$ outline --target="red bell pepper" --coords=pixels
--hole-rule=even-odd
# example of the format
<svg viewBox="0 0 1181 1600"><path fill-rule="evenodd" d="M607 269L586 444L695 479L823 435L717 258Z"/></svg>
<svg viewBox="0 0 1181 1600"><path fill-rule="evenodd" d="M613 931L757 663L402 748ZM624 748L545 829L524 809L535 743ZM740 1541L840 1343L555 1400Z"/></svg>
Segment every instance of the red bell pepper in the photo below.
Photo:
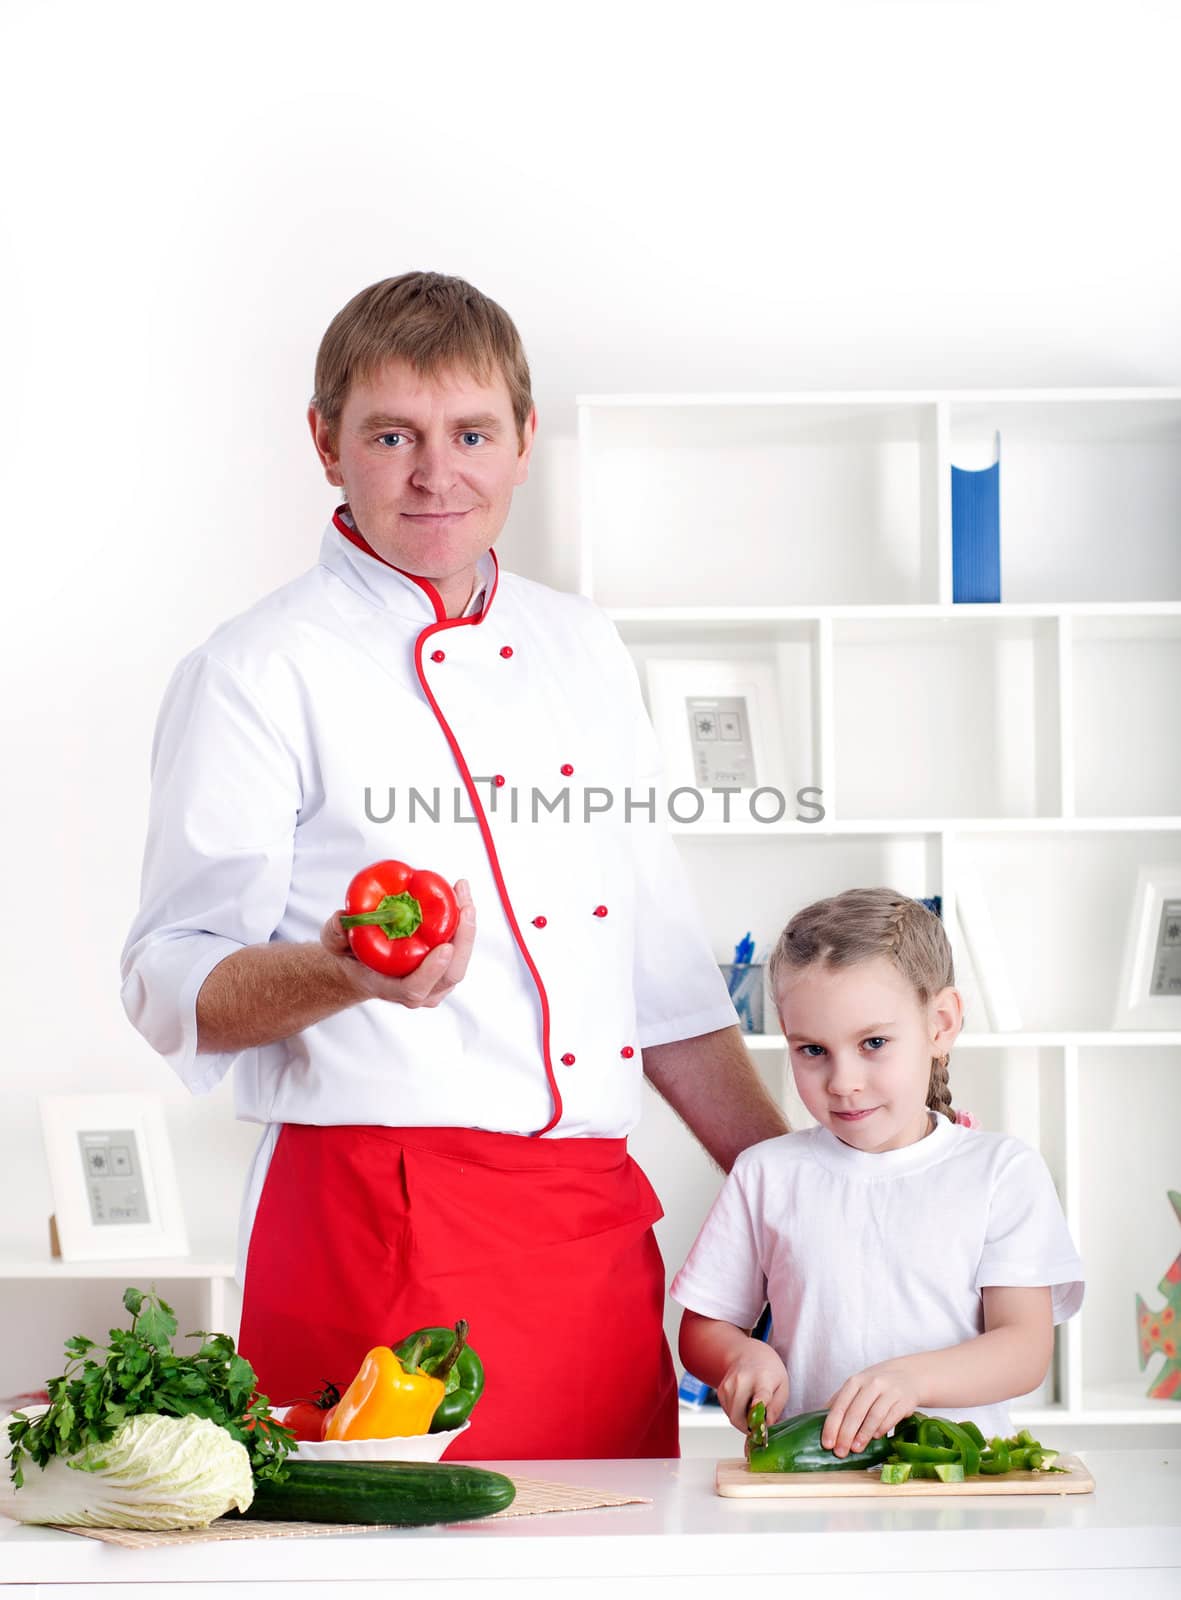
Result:
<svg viewBox="0 0 1181 1600"><path fill-rule="evenodd" d="M398 860L382 860L358 872L348 886L342 923L354 955L367 966L388 976L404 977L415 970L435 946L450 941L458 927L459 909L452 887L437 872L417 870Z"/></svg>

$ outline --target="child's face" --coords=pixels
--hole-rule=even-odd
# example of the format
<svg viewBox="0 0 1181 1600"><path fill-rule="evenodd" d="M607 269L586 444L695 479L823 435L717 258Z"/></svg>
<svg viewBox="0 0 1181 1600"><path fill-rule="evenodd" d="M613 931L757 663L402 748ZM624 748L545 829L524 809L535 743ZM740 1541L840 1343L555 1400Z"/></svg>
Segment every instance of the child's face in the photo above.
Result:
<svg viewBox="0 0 1181 1600"><path fill-rule="evenodd" d="M875 1154L914 1143L930 1130L926 1102L932 1058L949 1050L962 1023L962 1001L957 990L948 986L923 1007L911 986L886 957L878 957L837 970L819 962L799 972L782 974L777 984L776 999L798 1094L811 1116L851 1147Z"/></svg>

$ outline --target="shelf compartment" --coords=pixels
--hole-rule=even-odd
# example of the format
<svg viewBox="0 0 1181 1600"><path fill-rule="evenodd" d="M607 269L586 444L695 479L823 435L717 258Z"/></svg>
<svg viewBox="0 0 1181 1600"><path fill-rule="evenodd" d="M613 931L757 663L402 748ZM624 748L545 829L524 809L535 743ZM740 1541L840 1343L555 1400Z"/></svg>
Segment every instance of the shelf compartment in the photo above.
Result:
<svg viewBox="0 0 1181 1600"><path fill-rule="evenodd" d="M1151 1425L1171 1424L1175 1428L1181 1427L1181 1407L1175 1401L1154 1399L1145 1393L1155 1369L1151 1366L1135 1378L1113 1383L1098 1383L1084 1387L1082 1399L1082 1415L1089 1419Z"/></svg>
<svg viewBox="0 0 1181 1600"><path fill-rule="evenodd" d="M977 468L991 457L995 432L1000 431L1001 595L1006 602L1181 599L1181 391L1094 396L949 398L948 475L952 464Z"/></svg>
<svg viewBox="0 0 1181 1600"><path fill-rule="evenodd" d="M1083 816L1181 815L1181 740L1178 736L1178 702L1181 697L1181 617L1090 617L1073 618L1072 667L1076 812Z"/></svg>
<svg viewBox="0 0 1181 1600"><path fill-rule="evenodd" d="M864 884L888 884L918 898L940 893L942 843L937 835L905 833L849 836L782 834L766 837L742 833L695 835L691 828L678 833L676 841L719 963L732 961L735 943L749 928L760 960L768 953L791 916L808 903Z"/></svg>
<svg viewBox="0 0 1181 1600"><path fill-rule="evenodd" d="M833 621L835 751L835 793L829 797L834 816L843 821L861 818L1052 817L1061 811L1057 623L1053 618L1011 617L976 616L897 622L883 620Z"/></svg>
<svg viewBox="0 0 1181 1600"><path fill-rule="evenodd" d="M1114 1011L1128 918L1140 865L1147 862L1181 863L1181 830L1121 832L1116 831L955 833L950 856L962 852L982 886L1021 1018L1022 1032L1067 1034L1108 1033ZM947 909L958 974L975 993L978 988L954 905ZM987 1027L983 1008L970 1021L977 1031ZM954 900L954 859L949 871L949 899Z"/></svg>
<svg viewBox="0 0 1181 1600"><path fill-rule="evenodd" d="M128 1262L80 1263L52 1262L53 1272L39 1270L45 1263L29 1260L10 1260L3 1265L1 1293L11 1308L8 1320L10 1335L0 1347L0 1395L8 1396L42 1389L49 1378L65 1371L64 1341L80 1332L103 1343L110 1328L129 1326L130 1319L122 1305L122 1288L132 1285L145 1290L154 1285L176 1312L179 1331L175 1344L182 1353L193 1354L199 1342L186 1340L183 1334L198 1328L228 1333L237 1339L241 1300L233 1285L211 1274L214 1267L220 1270L228 1263L208 1263L208 1272L185 1271L190 1264L182 1259L156 1262L154 1273L141 1270L152 1263ZM19 1286L8 1279L36 1278ZM19 1318L15 1313L19 1293Z"/></svg>
<svg viewBox="0 0 1181 1600"><path fill-rule="evenodd" d="M627 606L695 603L705 589L714 605L742 605L754 590L768 604L907 602L937 599L936 404L906 399L822 401L737 398L707 405L667 398L629 405L580 404L579 417L583 504L583 587L603 606ZM734 558L740 548L752 552L746 561Z"/></svg>
<svg viewBox="0 0 1181 1600"><path fill-rule="evenodd" d="M1154 1311L1165 1303L1157 1286L1181 1250L1181 1230L1166 1191L1178 1188L1176 1128L1181 1120L1181 1047L1136 1051L1134 1057L1113 1047L1079 1049L1079 1140L1081 1237L1076 1240L1087 1271L1087 1288L1082 1309L1083 1392L1086 1409L1132 1411L1147 1418L1170 1417L1181 1422L1181 1409L1175 1402L1154 1401L1145 1394L1164 1357L1155 1353L1142 1373L1139 1368L1134 1299L1138 1293Z"/></svg>
<svg viewBox="0 0 1181 1600"><path fill-rule="evenodd" d="M819 786L818 728L816 719L819 623L805 622L775 624L768 629L718 628L704 641L697 630L692 643L665 630L628 629L627 639L645 696L649 700L647 670L649 662L674 659L752 663L773 668L779 719L776 744L783 754L783 765L759 773L759 785L777 788L786 799L785 820L810 813L801 812L795 797L803 787ZM683 826L726 826L723 798L706 792L703 796L705 807L699 823L686 822ZM749 800L737 795L730 800L730 824L739 828L764 826L751 814ZM763 805L772 804L773 798L764 797Z"/></svg>

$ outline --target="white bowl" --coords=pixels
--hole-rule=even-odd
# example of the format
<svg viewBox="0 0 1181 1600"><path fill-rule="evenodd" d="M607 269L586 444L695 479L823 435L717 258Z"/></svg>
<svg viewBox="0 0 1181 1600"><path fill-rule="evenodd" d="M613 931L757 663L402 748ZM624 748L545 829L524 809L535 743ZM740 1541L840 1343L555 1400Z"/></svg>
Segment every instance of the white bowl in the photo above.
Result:
<svg viewBox="0 0 1181 1600"><path fill-rule="evenodd" d="M469 1418L458 1429L412 1436L347 1440L297 1441L289 1457L312 1461L439 1461L450 1443L471 1426ZM275 1414L281 1421L286 1413L286 1409L275 1408Z"/></svg>

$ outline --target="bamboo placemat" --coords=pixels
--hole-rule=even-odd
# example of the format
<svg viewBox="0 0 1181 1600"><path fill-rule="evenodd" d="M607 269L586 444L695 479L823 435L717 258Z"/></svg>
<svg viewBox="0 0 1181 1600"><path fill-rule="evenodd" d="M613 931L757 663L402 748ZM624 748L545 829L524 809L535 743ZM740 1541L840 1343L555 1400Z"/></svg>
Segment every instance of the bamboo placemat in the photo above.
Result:
<svg viewBox="0 0 1181 1600"><path fill-rule="evenodd" d="M157 1531L55 1526L64 1531L131 1549L159 1548L229 1540L279 1538L300 1538L381 1531L395 1527L387 1524L345 1524L294 1522L264 1522L222 1517L205 1529ZM650 1503L649 1498L538 1480L512 1477L517 1493L512 1505L486 1518L470 1519L462 1525L475 1526L482 1522L549 1513L577 1511Z"/></svg>

